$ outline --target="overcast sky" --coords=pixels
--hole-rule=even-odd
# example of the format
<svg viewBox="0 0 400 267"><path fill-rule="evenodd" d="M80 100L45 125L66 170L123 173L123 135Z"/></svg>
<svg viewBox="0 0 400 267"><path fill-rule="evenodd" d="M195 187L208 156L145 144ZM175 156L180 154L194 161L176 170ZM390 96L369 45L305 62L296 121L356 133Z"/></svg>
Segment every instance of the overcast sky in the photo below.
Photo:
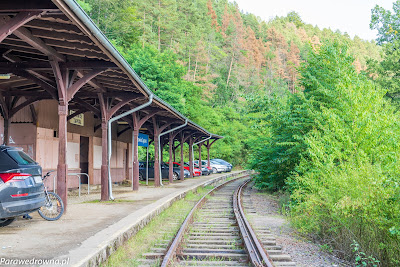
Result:
<svg viewBox="0 0 400 267"><path fill-rule="evenodd" d="M371 16L371 11L377 4L387 9L392 10L394 0L236 0L240 9L245 12L252 13L267 21L276 16L286 16L289 12L294 11L298 13L304 22L314 25L318 25L319 28L329 28L334 31L338 29L343 33L346 32L352 37L356 35L363 39L368 40L376 39L377 32L369 29L369 25Z"/></svg>

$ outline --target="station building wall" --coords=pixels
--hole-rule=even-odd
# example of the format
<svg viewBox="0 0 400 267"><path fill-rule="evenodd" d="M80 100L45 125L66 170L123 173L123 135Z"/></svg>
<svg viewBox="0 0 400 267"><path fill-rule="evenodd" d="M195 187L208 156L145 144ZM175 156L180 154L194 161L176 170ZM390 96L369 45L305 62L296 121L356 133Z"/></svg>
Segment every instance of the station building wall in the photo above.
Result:
<svg viewBox="0 0 400 267"><path fill-rule="evenodd" d="M12 119L9 131L10 135L11 145L20 147L42 166L44 173L50 170L57 170L58 158L58 103L54 100L44 100L33 104L37 115L36 126L33 122L31 111L25 108L15 114ZM91 185L101 184L101 166L102 158L101 135L101 127L94 133L94 126L100 124L100 119L94 118L92 113L88 112L84 114L84 126L76 125L68 122L67 129L67 156L68 172L73 173L88 172ZM111 173L113 182L120 182L126 179L131 179L130 175L132 166L131 147L131 132L127 131L117 138L117 125L113 123L112 132L113 139L112 142ZM77 188L79 184L77 176L68 176L68 188ZM0 132L2 138L4 134L4 119L0 115ZM46 183L49 188L53 188L53 173Z"/></svg>

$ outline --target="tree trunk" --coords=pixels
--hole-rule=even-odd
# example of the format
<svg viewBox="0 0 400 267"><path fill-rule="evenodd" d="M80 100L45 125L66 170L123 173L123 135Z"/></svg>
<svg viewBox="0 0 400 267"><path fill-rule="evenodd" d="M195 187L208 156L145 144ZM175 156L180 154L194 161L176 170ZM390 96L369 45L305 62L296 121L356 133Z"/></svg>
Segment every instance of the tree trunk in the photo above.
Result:
<svg viewBox="0 0 400 267"><path fill-rule="evenodd" d="M189 53L188 68L188 76L190 73L191 65L191 61L190 48L189 49Z"/></svg>
<svg viewBox="0 0 400 267"><path fill-rule="evenodd" d="M232 56L229 70L227 80L226 88L227 88L229 83L232 67L234 58L234 54L233 52Z"/></svg>
<svg viewBox="0 0 400 267"><path fill-rule="evenodd" d="M160 35L161 31L161 17L159 14L158 19L158 49L160 52L161 43L161 39ZM161 12L161 0L159 0L159 12Z"/></svg>
<svg viewBox="0 0 400 267"><path fill-rule="evenodd" d="M195 80L197 69L198 63L198 59L196 56L196 60L194 73L193 78L193 82L195 82Z"/></svg>
<svg viewBox="0 0 400 267"><path fill-rule="evenodd" d="M142 48L144 48L145 41L146 25L145 23L146 19L146 11L144 11L143 26L143 37Z"/></svg>

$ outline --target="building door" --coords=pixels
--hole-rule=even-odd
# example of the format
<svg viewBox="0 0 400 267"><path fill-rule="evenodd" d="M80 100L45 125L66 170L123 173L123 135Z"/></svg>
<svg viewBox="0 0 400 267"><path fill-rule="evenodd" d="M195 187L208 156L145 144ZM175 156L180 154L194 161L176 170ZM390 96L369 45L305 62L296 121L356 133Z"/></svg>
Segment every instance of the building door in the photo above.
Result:
<svg viewBox="0 0 400 267"><path fill-rule="evenodd" d="M89 170L89 137L80 136L80 168L82 173L84 173L88 174ZM82 184L86 184L88 183L87 176L83 175L84 176L81 176L82 181L81 179Z"/></svg>

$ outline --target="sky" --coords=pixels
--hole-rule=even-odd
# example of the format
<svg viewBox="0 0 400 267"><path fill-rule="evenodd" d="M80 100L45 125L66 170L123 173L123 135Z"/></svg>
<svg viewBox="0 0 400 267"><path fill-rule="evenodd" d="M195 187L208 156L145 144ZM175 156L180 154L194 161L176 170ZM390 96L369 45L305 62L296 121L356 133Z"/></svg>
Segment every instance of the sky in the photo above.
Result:
<svg viewBox="0 0 400 267"><path fill-rule="evenodd" d="M377 30L369 30L369 25L371 18L371 9L378 5L386 9L392 10L394 0L235 0L238 4L240 10L256 15L267 21L277 16L286 16L289 12L294 11L299 14L303 22L314 25L317 25L320 29L325 28L329 28L334 31L339 30L343 33L347 32L352 38L356 35L365 40L371 40L376 39Z"/></svg>

